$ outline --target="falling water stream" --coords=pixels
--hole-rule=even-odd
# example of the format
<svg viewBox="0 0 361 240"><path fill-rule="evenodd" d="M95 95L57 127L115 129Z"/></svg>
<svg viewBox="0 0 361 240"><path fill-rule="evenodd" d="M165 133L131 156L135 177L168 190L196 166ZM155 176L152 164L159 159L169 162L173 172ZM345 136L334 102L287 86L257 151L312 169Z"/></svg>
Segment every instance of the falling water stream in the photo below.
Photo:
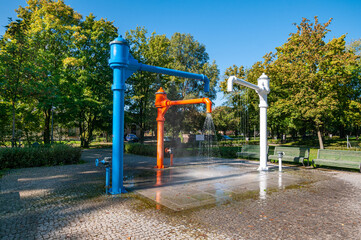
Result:
<svg viewBox="0 0 361 240"><path fill-rule="evenodd" d="M217 137L211 113L207 113L207 114L203 127L202 131L202 135L204 135L204 141L200 141L199 152L199 158L209 164L214 164L216 159L221 157L218 145Z"/></svg>

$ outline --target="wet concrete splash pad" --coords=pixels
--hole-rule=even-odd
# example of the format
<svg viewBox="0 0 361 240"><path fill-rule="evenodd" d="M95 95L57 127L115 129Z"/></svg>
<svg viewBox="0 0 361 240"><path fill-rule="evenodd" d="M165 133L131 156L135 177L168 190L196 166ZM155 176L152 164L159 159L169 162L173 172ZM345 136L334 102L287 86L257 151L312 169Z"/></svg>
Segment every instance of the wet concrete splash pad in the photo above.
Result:
<svg viewBox="0 0 361 240"><path fill-rule="evenodd" d="M220 158L212 164L200 164L186 165L188 158L178 162L184 164L170 168L149 170L143 173L141 172L135 176L129 176L125 183L125 187L132 191L133 190L145 197L156 202L158 208L163 206L175 211L180 211L210 205L218 205L247 198L266 199L268 194L278 190L307 183L307 179L297 174L298 168L286 167L283 172L279 172L277 166L273 165L270 166L270 171L257 171L258 162L248 161L233 161L226 160L224 164Z"/></svg>

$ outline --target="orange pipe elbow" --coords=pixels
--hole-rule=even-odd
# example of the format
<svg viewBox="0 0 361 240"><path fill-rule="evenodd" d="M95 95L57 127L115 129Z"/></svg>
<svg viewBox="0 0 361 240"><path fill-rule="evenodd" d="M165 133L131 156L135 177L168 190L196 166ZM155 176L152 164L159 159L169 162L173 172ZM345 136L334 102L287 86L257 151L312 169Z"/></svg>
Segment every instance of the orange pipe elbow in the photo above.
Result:
<svg viewBox="0 0 361 240"><path fill-rule="evenodd" d="M210 99L208 98L203 98L203 100L206 105L206 112L208 113L212 113L212 103Z"/></svg>

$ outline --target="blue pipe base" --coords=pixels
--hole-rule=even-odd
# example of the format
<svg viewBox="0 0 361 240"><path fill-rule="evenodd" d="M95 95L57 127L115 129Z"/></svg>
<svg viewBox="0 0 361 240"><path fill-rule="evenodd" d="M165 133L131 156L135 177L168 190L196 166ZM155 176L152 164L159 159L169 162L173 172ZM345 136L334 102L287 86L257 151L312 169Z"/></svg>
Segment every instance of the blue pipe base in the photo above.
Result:
<svg viewBox="0 0 361 240"><path fill-rule="evenodd" d="M127 192L124 187L122 187L120 192L119 190L115 192L113 192L112 188L109 189L109 193L112 195L115 195L123 193L127 193Z"/></svg>

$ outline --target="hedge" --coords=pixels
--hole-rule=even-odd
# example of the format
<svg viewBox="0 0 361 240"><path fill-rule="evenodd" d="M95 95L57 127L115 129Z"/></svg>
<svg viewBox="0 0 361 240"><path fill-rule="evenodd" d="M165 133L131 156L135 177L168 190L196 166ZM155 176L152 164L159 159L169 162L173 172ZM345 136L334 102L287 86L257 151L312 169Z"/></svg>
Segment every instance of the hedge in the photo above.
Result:
<svg viewBox="0 0 361 240"><path fill-rule="evenodd" d="M157 146L155 145L148 145L137 143L125 143L124 150L125 148L125 153L155 157L156 157L157 151ZM180 144L174 149L174 153L176 157L182 157L197 156L200 149L196 148L187 148L185 144ZM236 158L236 153L242 148L238 147L219 147L221 157L228 158Z"/></svg>
<svg viewBox="0 0 361 240"><path fill-rule="evenodd" d="M57 145L45 146L34 147L14 148L0 148L0 169L11 168L9 169L16 168L34 167L45 166L49 166L71 164L75 164L80 162L81 150L68 145L56 144Z"/></svg>
<svg viewBox="0 0 361 240"><path fill-rule="evenodd" d="M127 153L139 155L150 156L155 157L157 153L157 149L156 145L146 145L138 143L125 143L124 145L124 149L125 153Z"/></svg>

